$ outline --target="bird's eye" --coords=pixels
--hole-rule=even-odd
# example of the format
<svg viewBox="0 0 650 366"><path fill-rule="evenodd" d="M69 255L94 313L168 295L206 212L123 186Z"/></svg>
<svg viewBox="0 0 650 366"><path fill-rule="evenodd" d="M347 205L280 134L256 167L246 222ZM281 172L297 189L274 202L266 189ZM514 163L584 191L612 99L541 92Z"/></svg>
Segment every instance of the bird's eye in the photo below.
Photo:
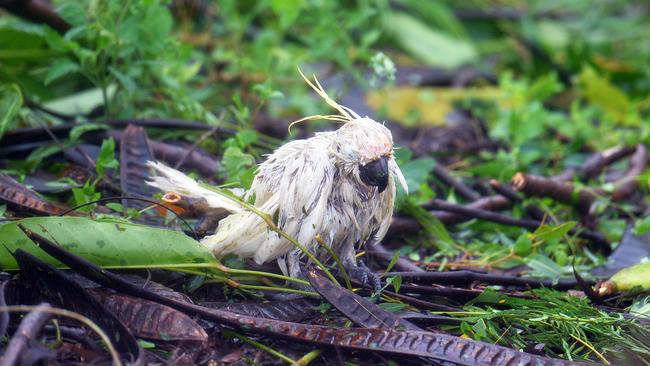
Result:
<svg viewBox="0 0 650 366"><path fill-rule="evenodd" d="M377 186L380 193L386 189L388 182L389 171L388 170L388 156L382 156L381 158L368 163L364 165L360 165L360 177L362 181L366 184L370 186Z"/></svg>

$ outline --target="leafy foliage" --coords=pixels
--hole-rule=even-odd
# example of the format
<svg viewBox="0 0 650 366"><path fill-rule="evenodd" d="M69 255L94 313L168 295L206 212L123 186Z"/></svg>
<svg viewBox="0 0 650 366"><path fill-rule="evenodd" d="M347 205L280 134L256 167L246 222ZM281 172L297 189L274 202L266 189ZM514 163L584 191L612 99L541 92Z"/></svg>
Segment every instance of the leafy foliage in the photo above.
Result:
<svg viewBox="0 0 650 366"><path fill-rule="evenodd" d="M438 160L452 167L452 174L477 188L487 179L509 181L515 172L551 176L580 167L592 153L618 145L650 144L650 51L646 35L650 33L647 5L631 2L512 1L504 4L481 0L469 3L448 1L384 0L355 2L292 0L194 2L195 9L181 1L131 0L126 2L53 0L57 12L72 26L64 33L10 16L0 17L0 149L3 135L14 128L51 126L77 122L68 135L39 146L23 158L6 157L1 168L22 182L35 171L64 176L68 166L59 159L61 153L82 143L86 134L107 129L103 119L169 118L199 121L213 126L212 134L149 128L148 133L158 139L195 143L221 159L218 173L207 179L247 189L253 181L257 162L283 142L258 130L260 122L267 122L266 130L282 130L290 120L327 112L297 77L297 68L317 73L332 96L366 105L395 124L398 162L409 185L409 194L398 190L397 213L417 219L424 231L401 238L400 253L437 269L472 267L511 270L525 265L527 276L556 279L588 270L606 261L569 232L587 225L605 235L614 248L628 225L637 236L650 232L650 221L630 203L613 202L604 194L616 189L605 174L586 182L572 182L578 188L588 187L599 192L592 212L598 222L579 222L576 208L544 198L527 198L511 210L513 218L524 218L523 206L534 205L546 212L543 225L531 230L473 220L448 228L421 206L436 197L463 204L467 201L430 173ZM633 323L587 305L587 301L540 289L529 299L501 297L489 291L466 307L467 314L455 314L465 321L456 331L470 337L523 348L532 343L545 343L552 355L572 359L593 359L630 350L648 356L648 347L638 341L645 333ZM177 234L153 232L121 221L42 218L22 221L37 230L42 226L63 242L72 242L105 266L129 266L145 252L160 260L144 264L179 263L185 254L170 248L154 249ZM103 139L94 167L81 179L60 178L55 184L71 186L71 190L47 198L66 200L72 206L87 204L107 195L117 173L116 140ZM459 111L484 122L485 138L497 143L495 147L457 156L437 149L432 156L414 140L429 139L428 131L454 127L453 113ZM142 248L112 242L109 258L91 244L120 236L124 227L131 243L144 239ZM8 247L21 243L14 224L4 224L0 231ZM648 171L638 176L637 197L648 198ZM406 279L398 276L387 278L387 286L399 291ZM633 300L635 312L647 313L647 297ZM117 214L126 211L119 203L106 204ZM11 216L11 208L0 204L0 217ZM405 81L401 72L409 67L417 71ZM316 123L305 128L307 134L324 128ZM616 163L611 172L625 171L626 163ZM248 283L258 277L244 274L238 279ZM383 304L394 309L404 309L405 303ZM171 249L171 261L158 255ZM450 80L437 81L437 75L452 75ZM202 286L204 278L197 278L192 286ZM137 211L128 209L128 216L137 218ZM233 266L244 267L244 262L233 260ZM241 294L247 283L234 292ZM96 205L81 210L94 211Z"/></svg>
<svg viewBox="0 0 650 366"><path fill-rule="evenodd" d="M15 84L3 85L0 84L0 140L4 132L14 120L18 113L22 103L22 96L19 88Z"/></svg>
<svg viewBox="0 0 650 366"><path fill-rule="evenodd" d="M524 349L532 344L544 344L546 351L558 357L562 356L576 360L589 360L593 356L602 360L606 356L619 356L633 352L639 355L650 356L650 349L647 343L648 330L635 322L624 318L619 314L605 312L592 306L586 298L579 298L564 293L546 289L532 290L533 299L523 299L505 296L489 290L465 306L464 312L449 314L462 320L459 330L465 335L474 339L498 343L519 349Z"/></svg>

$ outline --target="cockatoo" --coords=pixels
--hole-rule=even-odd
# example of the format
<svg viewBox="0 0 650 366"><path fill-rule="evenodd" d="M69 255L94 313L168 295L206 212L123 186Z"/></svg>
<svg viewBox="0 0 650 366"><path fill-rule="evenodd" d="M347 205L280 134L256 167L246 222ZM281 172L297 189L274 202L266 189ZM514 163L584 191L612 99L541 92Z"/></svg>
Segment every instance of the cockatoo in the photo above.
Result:
<svg viewBox="0 0 650 366"><path fill-rule="evenodd" d="M327 258L327 252L319 247L316 237L330 246L339 257L350 275L365 282L372 280L366 267L356 265L355 249L369 241L379 242L385 236L390 224L398 182L407 191L407 184L394 158L392 135L388 128L368 117L361 117L349 108L340 105L330 98L316 79L312 82L301 73L306 82L332 107L338 111L337 115L311 116L299 120L325 119L342 123L341 127L334 131L317 133L314 137L288 142L273 152L259 167L250 189L243 193L242 200L253 201L255 208L274 217L278 227L320 258ZM303 278L300 262L303 253L288 240L269 228L259 215L243 208L236 202L203 187L185 174L159 163L149 163L159 173L147 183L165 192L175 192L190 198L205 198L210 206L228 211L230 215L220 221L214 235L207 236L201 240L218 258L231 253L243 258L251 258L259 264L276 259L282 271L295 278Z"/></svg>

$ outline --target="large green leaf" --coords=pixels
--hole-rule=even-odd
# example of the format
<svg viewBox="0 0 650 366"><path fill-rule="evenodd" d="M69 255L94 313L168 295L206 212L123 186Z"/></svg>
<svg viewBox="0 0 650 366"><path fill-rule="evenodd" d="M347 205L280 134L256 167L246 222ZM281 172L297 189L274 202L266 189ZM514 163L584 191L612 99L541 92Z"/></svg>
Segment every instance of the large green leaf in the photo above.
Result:
<svg viewBox="0 0 650 366"><path fill-rule="evenodd" d="M132 224L114 220L96 221L88 218L72 217L33 217L0 226L0 270L15 270L19 268L10 252L20 248L55 266L62 267L64 266L46 254L19 229L18 223L41 235L54 240L69 251L105 268L184 268L188 269L218 263L206 247L180 232Z"/></svg>
<svg viewBox="0 0 650 366"><path fill-rule="evenodd" d="M617 290L622 291L628 291L636 287L639 287L645 290L650 289L650 262L643 263L640 263L623 269L613 275L610 279L616 286Z"/></svg>
<svg viewBox="0 0 650 366"><path fill-rule="evenodd" d="M404 13L396 12L391 12L384 20L384 26L388 34L406 51L419 60L433 66L448 68L456 68L465 64L471 63L477 59L478 54L472 43L461 39L454 38L442 32L430 28L415 18Z"/></svg>

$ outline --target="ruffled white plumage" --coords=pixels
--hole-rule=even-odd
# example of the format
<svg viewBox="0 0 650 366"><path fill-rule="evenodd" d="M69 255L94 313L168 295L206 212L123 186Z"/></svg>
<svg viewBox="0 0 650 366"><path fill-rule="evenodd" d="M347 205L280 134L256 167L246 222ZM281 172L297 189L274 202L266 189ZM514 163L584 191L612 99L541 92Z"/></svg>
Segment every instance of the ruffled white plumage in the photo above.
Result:
<svg viewBox="0 0 650 366"><path fill-rule="evenodd" d="M324 220L327 201L332 189L332 167L326 151L325 138L313 138L308 140L294 141L286 144L277 150L261 165L247 196L255 197L255 207L277 218L278 225L281 229L304 245L310 246L316 235L321 233L326 225ZM244 257L251 257L259 264L283 255L292 249L292 245L289 241L268 229L266 225L254 212L242 212L228 217L220 223L215 234L202 240L219 256L231 253Z"/></svg>
<svg viewBox="0 0 650 366"><path fill-rule="evenodd" d="M392 135L386 127L367 117L361 117L349 108L339 105L327 95L316 79L313 83L305 78L308 84L331 106L339 111L339 116L311 116L298 121L322 118L345 123L338 130L319 134L309 139L292 141L280 147L261 164L251 187L242 197L246 200L254 199L254 206L275 218L278 227L314 253L320 253L315 237L320 236L339 256L345 264L355 265L355 247L370 241L379 241L385 236L391 221L397 182L408 192L406 182L392 155L393 146ZM200 186L197 182L182 173L158 163L150 163L160 175L148 183L164 191L173 191L189 197L204 197L210 206L227 210L231 215L221 220L214 235L205 237L201 242L208 246L217 257L231 254L253 259L260 264L276 258L284 272L296 277L300 272L298 260L302 253L289 241L271 230L257 214L245 210L236 202ZM385 191L380 192L377 187L366 185L360 177L359 167L380 159L387 159L389 177Z"/></svg>
<svg viewBox="0 0 650 366"><path fill-rule="evenodd" d="M242 198L247 200L254 197L256 208L277 218L278 227L315 253L318 252L317 235L321 237L347 262L354 262L354 248L370 240L381 240L387 232L392 213L397 182L407 190L406 182L399 168L391 156L388 162L390 177L386 191L380 194L376 188L363 185L358 176L358 159L349 151L350 138L358 140L358 136L350 135L345 128L332 132L320 133L309 139L292 141L279 148L261 164L251 187ZM233 214L221 220L214 235L203 238L201 242L209 247L217 257L233 254L246 258L252 258L258 263L278 259L295 250L290 242L268 228L264 221L255 213L245 210L235 201L200 186L197 182L178 171L158 163L150 163L159 173L148 183L164 191L173 191L189 197L204 197L211 207L224 208ZM385 137L388 129L369 119L362 121L376 130L359 135L364 139L382 140L377 136ZM288 272L296 272L291 267Z"/></svg>
<svg viewBox="0 0 650 366"><path fill-rule="evenodd" d="M149 161L148 165L156 171L158 175L152 177L146 183L164 192L174 192L189 198L204 198L210 207L219 208L231 213L239 212L243 210L241 206L234 201L201 186L198 182L179 171L169 167L159 162ZM232 190L235 195L241 196L244 192L241 188Z"/></svg>

